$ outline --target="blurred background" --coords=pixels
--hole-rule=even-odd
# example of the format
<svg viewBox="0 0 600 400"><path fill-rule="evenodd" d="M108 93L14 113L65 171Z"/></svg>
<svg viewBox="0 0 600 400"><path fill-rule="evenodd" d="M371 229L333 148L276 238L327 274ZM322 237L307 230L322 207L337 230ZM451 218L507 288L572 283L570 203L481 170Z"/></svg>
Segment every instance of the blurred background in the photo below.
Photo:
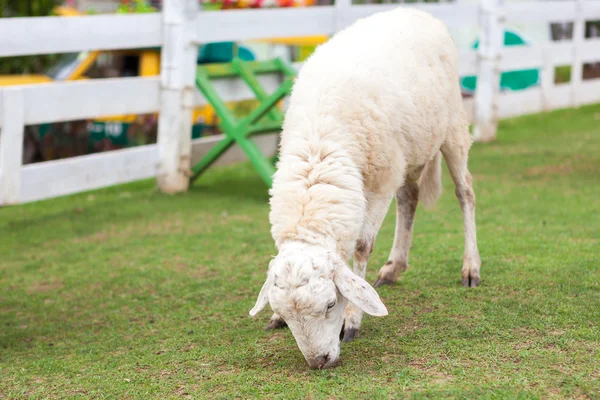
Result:
<svg viewBox="0 0 600 400"><path fill-rule="evenodd" d="M100 116L93 119L26 126L23 159L23 163L27 164L154 143L157 139L157 114ZM160 48L119 51L96 51L92 49L76 53L10 57L0 58L0 87L47 82L118 77L153 76L160 74ZM162 10L162 0L69 0L65 2L53 0L1 0L0 5L0 18L58 15L63 16L110 13L152 13ZM505 45L535 45L548 41L570 41L573 36L573 21L513 23L505 33ZM275 43L239 42L240 58L248 60L262 60L280 56L288 62L300 62L306 59L315 48L316 44L294 45ZM204 11L229 9L279 7L315 7L332 4L331 0L204 0L199 3ZM503 73L502 87L511 90L524 90L540 84L540 69L523 69ZM218 118L209 106L194 110L192 137L198 138L219 133ZM199 49L198 64L230 61L233 55L233 42L211 43ZM477 26L465 23L464 27L450 27L460 49L476 48L478 44ZM571 78L571 65L555 66L554 83L568 83ZM583 80L600 78L600 62L583 64ZM590 20L585 22L585 38L600 37L600 20ZM256 103L251 100L230 103L237 116L246 115ZM465 98L472 96L475 86L475 76L463 76L461 82ZM370 4L393 3L390 1L360 1L353 4ZM539 7L551 7L552 0L539 3ZM476 4L477 0L461 0L461 4L470 3ZM507 0L511 4L519 0Z"/></svg>

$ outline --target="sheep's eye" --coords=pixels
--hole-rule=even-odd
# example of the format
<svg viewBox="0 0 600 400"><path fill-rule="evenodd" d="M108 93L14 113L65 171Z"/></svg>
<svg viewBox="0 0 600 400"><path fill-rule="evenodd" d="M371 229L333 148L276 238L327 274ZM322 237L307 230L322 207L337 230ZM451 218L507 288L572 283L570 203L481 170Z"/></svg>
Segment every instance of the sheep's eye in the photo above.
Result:
<svg viewBox="0 0 600 400"><path fill-rule="evenodd" d="M328 311L332 309L336 304L336 302L334 301L332 302L331 302L327 305L327 309Z"/></svg>

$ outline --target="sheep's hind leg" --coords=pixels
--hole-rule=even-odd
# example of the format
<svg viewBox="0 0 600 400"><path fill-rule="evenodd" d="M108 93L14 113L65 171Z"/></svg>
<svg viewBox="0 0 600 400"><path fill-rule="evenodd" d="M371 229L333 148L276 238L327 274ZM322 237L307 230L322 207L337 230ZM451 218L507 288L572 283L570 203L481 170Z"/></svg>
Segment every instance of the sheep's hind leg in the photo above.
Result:
<svg viewBox="0 0 600 400"><path fill-rule="evenodd" d="M387 284L392 284L396 282L400 273L406 271L408 264L408 257L412 239L415 212L418 205L419 187L416 179L407 177L405 183L398 191L396 195L396 226L393 246L388 260L384 266L379 271L378 278L374 284L377 287Z"/></svg>
<svg viewBox="0 0 600 400"><path fill-rule="evenodd" d="M365 277L368 260L373 250L374 244L379 230L390 205L391 199L391 195L376 195L372 194L367 196L368 201L367 206L367 210L361 234L357 242L354 255L353 272L363 278ZM363 312L353 304L349 303L345 310L345 321L340 335L344 342L350 341L359 335Z"/></svg>
<svg viewBox="0 0 600 400"><path fill-rule="evenodd" d="M286 323L278 314L274 313L269 322L265 328L265 330L269 331L270 330L283 328L288 327Z"/></svg>
<svg viewBox="0 0 600 400"><path fill-rule="evenodd" d="M467 132L453 140L449 141L442 145L441 150L455 185L455 193L459 201L463 216L464 225L465 245L462 270L462 284L466 287L475 287L479 285L480 281L480 269L481 263L477 243L476 234L475 211L475 194L472 187L472 178L467 167L470 139Z"/></svg>

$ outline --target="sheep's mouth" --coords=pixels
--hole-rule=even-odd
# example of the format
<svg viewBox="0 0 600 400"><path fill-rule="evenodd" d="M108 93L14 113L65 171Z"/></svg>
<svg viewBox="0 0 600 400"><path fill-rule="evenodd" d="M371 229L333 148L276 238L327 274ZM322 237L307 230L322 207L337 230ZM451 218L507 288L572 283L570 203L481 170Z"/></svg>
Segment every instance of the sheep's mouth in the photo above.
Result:
<svg viewBox="0 0 600 400"><path fill-rule="evenodd" d="M341 358L338 358L328 363L320 369L326 369L333 368L337 367L342 364Z"/></svg>
<svg viewBox="0 0 600 400"><path fill-rule="evenodd" d="M333 360L329 360L324 363L325 364L311 365L309 364L311 369L315 370L319 370L326 369L334 368L342 364L341 358L338 357L337 359Z"/></svg>

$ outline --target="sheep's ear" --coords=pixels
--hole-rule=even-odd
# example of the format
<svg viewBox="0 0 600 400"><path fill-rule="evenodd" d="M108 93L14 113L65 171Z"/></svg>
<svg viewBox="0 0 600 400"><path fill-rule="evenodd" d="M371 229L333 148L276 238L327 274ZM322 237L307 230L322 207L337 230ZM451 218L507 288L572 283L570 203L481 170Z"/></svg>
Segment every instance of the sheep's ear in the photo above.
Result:
<svg viewBox="0 0 600 400"><path fill-rule="evenodd" d="M254 317L258 313L268 304L268 292L272 285L272 279L271 274L268 274L266 281L262 287L255 305L249 312L250 316Z"/></svg>
<svg viewBox="0 0 600 400"><path fill-rule="evenodd" d="M375 316L384 316L388 315L388 311L375 290L370 284L360 277L352 272L348 266L344 263L340 264L338 262L334 274L334 281L340 293L359 308L368 314Z"/></svg>

